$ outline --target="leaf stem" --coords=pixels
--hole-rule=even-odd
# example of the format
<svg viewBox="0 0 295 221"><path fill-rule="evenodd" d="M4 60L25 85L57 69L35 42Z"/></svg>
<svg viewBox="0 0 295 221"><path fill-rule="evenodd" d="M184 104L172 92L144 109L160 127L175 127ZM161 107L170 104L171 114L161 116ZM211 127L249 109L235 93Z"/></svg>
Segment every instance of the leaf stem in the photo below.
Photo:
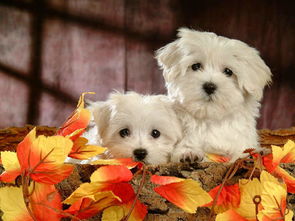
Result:
<svg viewBox="0 0 295 221"><path fill-rule="evenodd" d="M37 220L33 212L30 207L31 199L30 201L29 184L29 179L25 174L25 172L23 172L21 176L22 176L22 186L23 198L28 212L34 221L38 221Z"/></svg>
<svg viewBox="0 0 295 221"><path fill-rule="evenodd" d="M129 217L131 216L132 212L134 209L137 201L139 197L139 195L143 187L145 182L145 178L147 173L147 170L145 164L143 164L142 169L142 176L139 188L138 189L134 200L130 209L128 213L122 220L123 221L128 221Z"/></svg>

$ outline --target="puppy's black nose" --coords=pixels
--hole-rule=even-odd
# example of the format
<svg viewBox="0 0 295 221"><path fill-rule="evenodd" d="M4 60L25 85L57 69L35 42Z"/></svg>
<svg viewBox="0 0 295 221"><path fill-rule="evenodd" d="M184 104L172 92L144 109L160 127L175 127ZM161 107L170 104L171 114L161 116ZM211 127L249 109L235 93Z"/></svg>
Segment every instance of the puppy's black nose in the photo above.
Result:
<svg viewBox="0 0 295 221"><path fill-rule="evenodd" d="M205 82L207 83L203 84L203 88L205 92L209 95L213 94L214 92L217 88L217 86L213 83L209 82Z"/></svg>
<svg viewBox="0 0 295 221"><path fill-rule="evenodd" d="M142 148L138 148L140 149L135 149L133 152L133 154L137 160L142 160L146 157L147 153L147 150Z"/></svg>

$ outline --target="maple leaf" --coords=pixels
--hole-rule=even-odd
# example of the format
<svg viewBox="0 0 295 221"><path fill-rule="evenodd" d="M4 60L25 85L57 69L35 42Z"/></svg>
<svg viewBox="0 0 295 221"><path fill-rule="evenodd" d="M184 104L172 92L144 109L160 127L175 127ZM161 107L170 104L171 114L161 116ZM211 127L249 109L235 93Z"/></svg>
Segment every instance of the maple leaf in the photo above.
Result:
<svg viewBox="0 0 295 221"><path fill-rule="evenodd" d="M249 221L249 219L247 219L243 217L238 213L235 210L231 209L223 213L218 214L216 217L216 221ZM256 219L252 219L254 220L250 220L253 221L256 221Z"/></svg>
<svg viewBox="0 0 295 221"><path fill-rule="evenodd" d="M272 154L268 155L263 158L263 163L265 167L270 173L279 178L282 178L287 185L288 191L288 192L293 193L295 193L295 178L292 176L285 170L278 165L281 163L294 163L295 161L295 144L292 140L288 140L285 145L281 148L277 146L272 146Z"/></svg>
<svg viewBox="0 0 295 221"><path fill-rule="evenodd" d="M18 144L17 149L17 155L18 159L21 169L22 173L31 177L34 181L50 184L55 184L61 181L67 177L73 170L73 166L71 165L63 164L66 158L71 149L73 144L71 140L67 138L60 136L44 137L46 136L38 136L36 139L36 130L34 127L24 139L23 141Z"/></svg>
<svg viewBox="0 0 295 221"><path fill-rule="evenodd" d="M133 200L131 200L127 203L123 204L120 206L113 206L108 208L103 211L102 220L103 221L119 221L126 217L132 206L133 202ZM147 207L138 200L137 199L133 210L131 214L128 219L128 221L139 221L143 220L147 213Z"/></svg>
<svg viewBox="0 0 295 221"><path fill-rule="evenodd" d="M91 197L83 197L71 205L68 209L63 212L66 212L72 214L76 217L82 219L86 219L91 217L95 215L104 209L112 205L116 199L118 199L111 191L107 191L105 192L101 192L96 194Z"/></svg>
<svg viewBox="0 0 295 221"><path fill-rule="evenodd" d="M15 180L17 176L18 176L21 174L21 170L20 165L18 160L17 155L15 152L5 151L4 152L0 152L1 154L2 163L5 170L0 176L0 181L7 182L11 182Z"/></svg>
<svg viewBox="0 0 295 221"><path fill-rule="evenodd" d="M58 213L61 209L61 201L60 196L53 185L49 185L45 184L36 183L30 186L31 196L29 197L30 207L33 213L34 217L38 220L48 220L55 221L60 220L61 215ZM32 221L33 219L29 213L27 209L24 201L22 189L18 187L4 187L0 189L0 208L3 213L2 219L5 221Z"/></svg>
<svg viewBox="0 0 295 221"><path fill-rule="evenodd" d="M131 180L133 176L133 175L129 169L127 167L119 165L112 165L108 166L103 166L99 168L95 171L92 174L90 178L91 182L103 182L114 183L127 182Z"/></svg>
<svg viewBox="0 0 295 221"><path fill-rule="evenodd" d="M177 178L173 183L171 178L165 178L161 181L158 175L156 179L158 183L161 182L165 183L166 182L170 182L170 183L159 186L153 190L166 199L179 207L185 211L189 213L195 213L198 206L200 206L209 203L212 199L210 195L201 188L198 182L190 179L183 179ZM150 180L155 181L155 177Z"/></svg>
<svg viewBox="0 0 295 221"><path fill-rule="evenodd" d="M34 221L28 212L28 211L24 202L23 196L22 189L17 187L3 187L1 188L0 189L0 209L3 213L2 217L3 221Z"/></svg>
<svg viewBox="0 0 295 221"><path fill-rule="evenodd" d="M94 94L94 92L85 92L80 96L77 107L70 117L67 120L61 127L57 132L58 135L65 136L69 136L72 140L76 140L79 137L84 133L86 128L88 125L91 118L91 114L90 111L84 108L84 96L87 94Z"/></svg>
<svg viewBox="0 0 295 221"><path fill-rule="evenodd" d="M133 158L118 158L116 159L102 159L91 162L91 165L120 165L125 166L130 169L131 169L137 166L141 166L142 163L140 162L136 162L131 159Z"/></svg>
<svg viewBox="0 0 295 221"><path fill-rule="evenodd" d="M116 165L111 165L107 166L103 166L99 168L91 175L90 179L91 183L84 183L77 188L63 203L72 204L78 200L82 197L86 197L94 199L94 195L100 192L111 191L120 199L116 202L126 202L132 199L135 195L132 186L127 182L131 180L133 176L129 169L124 166Z"/></svg>
<svg viewBox="0 0 295 221"><path fill-rule="evenodd" d="M214 162L225 163L230 161L230 159L231 158L227 157L224 156L211 153L206 153L205 155L208 161L210 162Z"/></svg>
<svg viewBox="0 0 295 221"><path fill-rule="evenodd" d="M285 185L278 184L277 182L265 181L264 183L263 181L262 199L261 203L263 208L259 213L257 217L261 221L279 220L284 221L282 220L287 220L291 221L293 216L293 212L292 211L287 209L286 200L287 194L287 190Z"/></svg>
<svg viewBox="0 0 295 221"><path fill-rule="evenodd" d="M31 206L33 212L37 220L49 220L51 221L60 220L61 216L62 215L58 212L62 210L61 198L60 195L56 189L54 185L50 185L41 183L36 183L30 187L30 192L32 192L32 195L30 196Z"/></svg>
<svg viewBox="0 0 295 221"><path fill-rule="evenodd" d="M240 202L240 192L238 183L233 185L229 185L223 186L223 187L219 194L216 203L216 207L215 205L214 209L216 213L221 213L229 209L236 208L239 206ZM221 185L219 185L212 189L208 192L210 196L211 196L213 200L217 195L219 191ZM213 201L208 204L204 205L205 206L211 206L213 203Z"/></svg>
<svg viewBox="0 0 295 221"><path fill-rule="evenodd" d="M74 142L73 147L71 151L68 156L72 158L77 159L84 160L100 154L104 153L107 148L105 148L93 145L87 145L88 141L87 139L83 137L78 137Z"/></svg>

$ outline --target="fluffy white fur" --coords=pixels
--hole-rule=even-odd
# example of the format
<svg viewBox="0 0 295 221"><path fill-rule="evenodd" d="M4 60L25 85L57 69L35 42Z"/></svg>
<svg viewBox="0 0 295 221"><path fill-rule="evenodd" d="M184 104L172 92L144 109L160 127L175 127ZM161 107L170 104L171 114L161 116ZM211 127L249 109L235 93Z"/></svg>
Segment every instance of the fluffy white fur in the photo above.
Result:
<svg viewBox="0 0 295 221"><path fill-rule="evenodd" d="M98 128L98 135L101 146L108 147L110 155L107 157L116 158L121 158L134 157L134 150L139 149L145 149L147 154L143 161L149 164L154 164L167 163L170 159L172 150L174 149L177 142L181 139L182 135L180 124L172 107L172 103L167 97L162 95L154 96L145 96L132 92L125 94L115 93L110 95L109 99L105 102L99 102L93 103L90 109L93 113L94 121ZM126 128L130 131L130 135L122 138L119 131ZM152 137L150 133L154 130L158 130L161 135L157 138Z"/></svg>
<svg viewBox="0 0 295 221"><path fill-rule="evenodd" d="M271 80L271 72L259 55L257 50L238 40L229 39L209 32L203 32L192 30L185 28L180 28L178 35L178 39L158 50L156 56L159 64L162 68L169 97L175 101L175 108L183 127L184 137L173 152L172 161L176 162L188 158L193 161L196 157L200 160L204 159L204 153L214 153L229 156L233 161L240 157L245 149L259 147L256 129L256 119L259 115L260 100L263 94L263 89ZM216 85L217 89L213 94L209 95L204 91L203 86L206 82L210 82ZM201 63L201 68L195 72L192 68L192 64ZM227 76L224 72L225 68L232 70L233 76Z"/></svg>

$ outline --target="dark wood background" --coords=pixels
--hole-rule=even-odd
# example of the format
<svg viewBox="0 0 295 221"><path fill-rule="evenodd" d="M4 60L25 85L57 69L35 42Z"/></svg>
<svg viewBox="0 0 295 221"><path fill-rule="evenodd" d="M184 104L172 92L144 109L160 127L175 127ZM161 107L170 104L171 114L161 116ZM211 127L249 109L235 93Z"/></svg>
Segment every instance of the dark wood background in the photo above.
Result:
<svg viewBox="0 0 295 221"><path fill-rule="evenodd" d="M105 99L110 91L115 89L120 91L133 90L143 93L165 93L163 78L153 57L156 49L175 39L176 28L185 26L201 30L217 32L217 34L241 40L257 48L266 62L273 71L273 85L265 91L258 127L274 129L295 126L295 1L279 0L209 0L203 1L191 0L48 0L0 0L0 96L1 100L0 111L0 127L21 126L27 123L42 125L59 126L74 108L81 92L88 91L96 92L90 99Z"/></svg>

